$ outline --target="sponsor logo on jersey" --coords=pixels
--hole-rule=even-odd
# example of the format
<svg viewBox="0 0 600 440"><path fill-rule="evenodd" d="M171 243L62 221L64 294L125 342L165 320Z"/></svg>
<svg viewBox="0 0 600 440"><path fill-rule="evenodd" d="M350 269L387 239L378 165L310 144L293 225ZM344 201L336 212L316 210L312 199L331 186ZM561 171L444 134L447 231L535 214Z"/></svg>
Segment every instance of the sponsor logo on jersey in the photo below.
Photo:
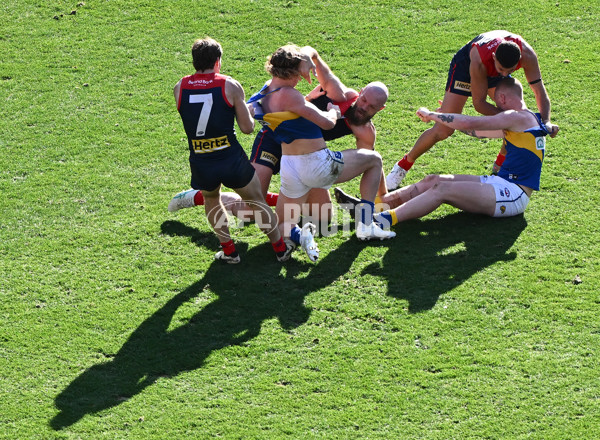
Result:
<svg viewBox="0 0 600 440"><path fill-rule="evenodd" d="M537 137L536 140L536 148L539 150L544 150L546 144L545 137Z"/></svg>
<svg viewBox="0 0 600 440"><path fill-rule="evenodd" d="M204 87L212 84L213 82L213 80L212 79L208 80L202 79L198 79L200 80L191 80L187 83L191 86L196 87Z"/></svg>
<svg viewBox="0 0 600 440"><path fill-rule="evenodd" d="M278 161L277 157L274 155L270 153L263 151L260 156L260 159L270 163L273 165L276 165Z"/></svg>
<svg viewBox="0 0 600 440"><path fill-rule="evenodd" d="M454 86L455 89L466 91L470 93L471 87L470 83L468 83L460 81L455 81Z"/></svg>
<svg viewBox="0 0 600 440"><path fill-rule="evenodd" d="M192 139L192 146L196 154L210 153L211 152L221 150L230 147L230 144L226 135L221 137L208 139Z"/></svg>

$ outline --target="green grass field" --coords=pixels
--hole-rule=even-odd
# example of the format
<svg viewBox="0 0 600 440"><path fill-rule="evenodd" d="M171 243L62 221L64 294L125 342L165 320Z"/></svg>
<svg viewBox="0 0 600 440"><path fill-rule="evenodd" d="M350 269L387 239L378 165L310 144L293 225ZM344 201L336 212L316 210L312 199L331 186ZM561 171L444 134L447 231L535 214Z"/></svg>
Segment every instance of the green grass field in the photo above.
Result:
<svg viewBox="0 0 600 440"><path fill-rule="evenodd" d="M0 5L0 96L2 112L0 123L0 439L200 438L451 439L600 439L600 295L599 95L597 91L600 4L581 0L483 2L370 0L341 2L292 0L166 1L88 0L84 2L9 0ZM182 76L192 73L190 49L193 40L210 34L224 45L223 72L239 79L249 96L268 79L263 67L266 56L287 42L314 46L346 85L358 89L373 79L385 82L392 93L386 109L374 118L386 173L427 127L413 114L420 105L434 108L443 95L448 65L454 52L480 32L503 28L521 34L536 50L560 135L549 140L540 193L535 194L524 216L501 220L465 214L447 206L422 219L397 226L395 240L366 244L341 233L318 240L322 257L315 265L299 252L288 264L277 263L266 240L254 225L233 231L243 263L227 267L212 261L219 245L200 208L167 213L170 197L190 184L185 136L171 89ZM405 181L410 184L430 173L486 173L500 146L497 140L478 140L457 133L419 159ZM332 149L352 148L352 138L331 142ZM358 180L342 185L350 193L358 193ZM239 135L249 152L253 136ZM533 93L526 89L526 102L535 109Z"/></svg>

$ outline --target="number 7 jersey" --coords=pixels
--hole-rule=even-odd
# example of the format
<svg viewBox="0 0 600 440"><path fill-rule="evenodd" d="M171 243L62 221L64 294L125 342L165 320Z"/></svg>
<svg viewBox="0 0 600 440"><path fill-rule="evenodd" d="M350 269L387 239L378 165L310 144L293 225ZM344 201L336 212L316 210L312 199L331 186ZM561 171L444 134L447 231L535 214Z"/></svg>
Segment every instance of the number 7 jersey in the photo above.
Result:
<svg viewBox="0 0 600 440"><path fill-rule="evenodd" d="M190 161L202 161L206 159L215 159L224 157L237 148L242 149L237 139L234 126L235 112L233 105L226 99L225 90L226 76L214 73L195 74L184 77L181 82L178 108L188 140L190 152Z"/></svg>

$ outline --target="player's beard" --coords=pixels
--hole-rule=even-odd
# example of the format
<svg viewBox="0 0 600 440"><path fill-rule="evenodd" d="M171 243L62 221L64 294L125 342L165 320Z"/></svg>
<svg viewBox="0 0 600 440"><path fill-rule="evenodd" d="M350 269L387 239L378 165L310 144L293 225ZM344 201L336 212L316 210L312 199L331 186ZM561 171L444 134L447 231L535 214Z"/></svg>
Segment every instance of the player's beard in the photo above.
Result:
<svg viewBox="0 0 600 440"><path fill-rule="evenodd" d="M353 125L363 125L369 122L373 117L368 115L364 114L362 116L357 113L356 103L353 103L344 114L345 118Z"/></svg>

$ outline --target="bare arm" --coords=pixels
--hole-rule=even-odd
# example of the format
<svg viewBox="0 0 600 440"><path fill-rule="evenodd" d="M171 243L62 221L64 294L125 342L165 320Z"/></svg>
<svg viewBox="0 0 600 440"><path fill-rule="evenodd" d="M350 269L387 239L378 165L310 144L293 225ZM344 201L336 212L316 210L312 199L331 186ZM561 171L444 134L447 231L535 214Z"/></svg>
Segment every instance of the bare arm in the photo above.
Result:
<svg viewBox="0 0 600 440"><path fill-rule="evenodd" d="M459 130L463 133L470 136L481 139L486 138L501 138L505 135L503 130Z"/></svg>
<svg viewBox="0 0 600 440"><path fill-rule="evenodd" d="M321 111L311 103L305 100L302 94L297 90L291 87L283 87L279 92L277 98L279 102L279 107L296 114L314 123L321 128L327 130L333 128L338 118L341 117L339 107L333 105L328 111Z"/></svg>
<svg viewBox="0 0 600 440"><path fill-rule="evenodd" d="M544 123L550 122L551 104L546 89L543 82L537 56L535 52L531 46L523 41L522 59L521 61L525 76L535 96L537 107ZM555 126L550 135L554 137L558 131L558 126Z"/></svg>
<svg viewBox="0 0 600 440"><path fill-rule="evenodd" d="M473 105L476 111L484 115L494 115L502 111L495 106L487 102L488 84L487 75L487 71L481 60L479 53L476 47L472 47L470 53L470 64L471 90Z"/></svg>
<svg viewBox="0 0 600 440"><path fill-rule="evenodd" d="M512 110L507 111L491 116L470 116L453 113L444 113L432 112L427 109L422 107L417 112L417 116L424 122L434 121L471 135L476 134L480 136L484 133L488 135L484 137L503 137L503 130L520 131L527 129L532 123L531 119L533 116L527 112L519 112Z"/></svg>
<svg viewBox="0 0 600 440"><path fill-rule="evenodd" d="M310 57L314 64L317 78L321 87L333 101L341 102L352 98L358 94L357 92L345 86L337 76L332 71L315 49L309 46L305 46L301 50Z"/></svg>
<svg viewBox="0 0 600 440"><path fill-rule="evenodd" d="M241 131L246 134L252 133L254 128L254 120L245 102L245 93L240 83L232 78L228 77L225 86L225 94L227 98L232 104L234 108L237 123Z"/></svg>
<svg viewBox="0 0 600 440"><path fill-rule="evenodd" d="M175 86L173 90L174 96L176 103L177 108L179 108L180 91L181 85L182 80L179 80L179 81Z"/></svg>

